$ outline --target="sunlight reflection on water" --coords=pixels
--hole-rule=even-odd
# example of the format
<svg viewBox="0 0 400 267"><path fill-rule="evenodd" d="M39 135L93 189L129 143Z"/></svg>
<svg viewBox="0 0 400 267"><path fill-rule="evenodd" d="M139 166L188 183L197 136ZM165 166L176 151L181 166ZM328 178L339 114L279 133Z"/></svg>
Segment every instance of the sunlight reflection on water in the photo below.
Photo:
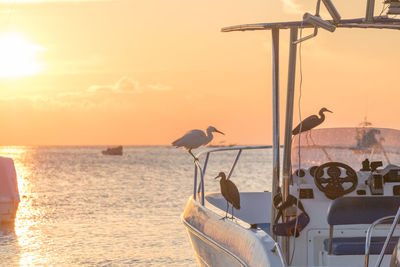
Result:
<svg viewBox="0 0 400 267"><path fill-rule="evenodd" d="M13 158L16 168L21 199L18 210L14 229L0 229L0 256L2 266L53 265L61 266L82 265L191 266L197 265L186 231L180 220L180 215L188 198L192 192L193 161L186 152L170 147L125 147L123 156L103 156L100 152L104 147L0 147L0 155ZM251 153L247 157L243 155L232 178L241 191L259 191L271 189L270 182L264 177L272 172L270 166L271 156L269 151ZM213 178L221 170L228 171L235 155L230 152L219 157L215 157L208 168L205 183L207 191L219 191L219 184Z"/></svg>

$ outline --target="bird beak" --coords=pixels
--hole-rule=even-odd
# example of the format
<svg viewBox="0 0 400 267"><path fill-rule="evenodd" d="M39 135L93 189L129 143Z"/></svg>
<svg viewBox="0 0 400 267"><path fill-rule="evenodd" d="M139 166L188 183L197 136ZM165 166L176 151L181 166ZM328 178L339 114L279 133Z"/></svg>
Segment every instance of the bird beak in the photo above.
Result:
<svg viewBox="0 0 400 267"><path fill-rule="evenodd" d="M219 134L226 135L224 133L216 129L216 132L221 133Z"/></svg>
<svg viewBox="0 0 400 267"><path fill-rule="evenodd" d="M327 109L326 111L332 113L333 113L333 112Z"/></svg>
<svg viewBox="0 0 400 267"><path fill-rule="evenodd" d="M218 178L221 177L219 174L218 176L213 179L216 179Z"/></svg>

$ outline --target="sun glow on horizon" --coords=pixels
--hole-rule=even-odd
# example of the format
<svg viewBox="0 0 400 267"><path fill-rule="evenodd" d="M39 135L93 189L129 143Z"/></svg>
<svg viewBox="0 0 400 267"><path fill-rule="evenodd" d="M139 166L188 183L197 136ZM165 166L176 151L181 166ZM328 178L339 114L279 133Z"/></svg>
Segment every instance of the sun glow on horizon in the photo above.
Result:
<svg viewBox="0 0 400 267"><path fill-rule="evenodd" d="M12 32L7 33L0 34L0 77L6 78L7 77L18 77L38 74L41 70L43 64L37 60L37 53L46 49L37 45L33 44L27 40L24 36L18 33Z"/></svg>

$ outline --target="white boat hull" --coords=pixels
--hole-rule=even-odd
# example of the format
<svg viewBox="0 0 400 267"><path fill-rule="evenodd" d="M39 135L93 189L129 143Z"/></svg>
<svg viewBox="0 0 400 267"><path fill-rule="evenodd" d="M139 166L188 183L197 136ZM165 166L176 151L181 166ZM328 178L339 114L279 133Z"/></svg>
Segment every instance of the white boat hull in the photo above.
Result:
<svg viewBox="0 0 400 267"><path fill-rule="evenodd" d="M19 195L18 186L17 176L13 160L9 158L0 157L0 225L13 225L15 219L18 206L20 199Z"/></svg>
<svg viewBox="0 0 400 267"><path fill-rule="evenodd" d="M248 225L247 227L229 219L222 220L220 215L204 206L194 199L190 198L182 215L182 220L187 229L191 242L200 266L272 266L276 267L283 266L279 253L275 246L275 241L265 231L258 229L251 229Z"/></svg>
<svg viewBox="0 0 400 267"><path fill-rule="evenodd" d="M0 224L3 225L7 225L14 224L15 216L16 218L16 213L18 209L18 202L0 202Z"/></svg>

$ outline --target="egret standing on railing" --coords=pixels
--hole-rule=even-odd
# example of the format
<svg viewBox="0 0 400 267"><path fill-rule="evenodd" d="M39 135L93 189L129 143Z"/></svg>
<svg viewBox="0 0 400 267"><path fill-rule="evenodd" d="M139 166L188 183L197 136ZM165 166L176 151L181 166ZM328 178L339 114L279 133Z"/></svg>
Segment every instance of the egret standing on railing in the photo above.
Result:
<svg viewBox="0 0 400 267"><path fill-rule="evenodd" d="M220 177L221 177L220 182L220 186L221 192L223 196L227 201L227 207L226 214L224 218L227 218L228 210L229 206L228 202L232 204L232 220L233 218L233 208L234 208L238 210L240 209L240 195L238 189L234 183L226 178L226 176L224 172L220 172L218 176L214 178L216 179Z"/></svg>
<svg viewBox="0 0 400 267"><path fill-rule="evenodd" d="M191 151L193 149L200 147L200 146L208 144L213 138L212 132L217 132L224 135L224 133L218 130L214 127L213 126L209 126L206 131L207 131L207 135L201 130L197 130L197 129L189 131L185 135L178 139L173 142L172 145L178 147L183 147L188 150L188 151L193 157L195 161L198 160L193 154Z"/></svg>
<svg viewBox="0 0 400 267"><path fill-rule="evenodd" d="M319 112L320 117L319 117L316 115L312 115L304 119L292 132L293 135L297 135L298 133L307 131L312 129L321 124L325 119L325 117L324 112L328 112L333 113L333 112L325 108L322 108Z"/></svg>

